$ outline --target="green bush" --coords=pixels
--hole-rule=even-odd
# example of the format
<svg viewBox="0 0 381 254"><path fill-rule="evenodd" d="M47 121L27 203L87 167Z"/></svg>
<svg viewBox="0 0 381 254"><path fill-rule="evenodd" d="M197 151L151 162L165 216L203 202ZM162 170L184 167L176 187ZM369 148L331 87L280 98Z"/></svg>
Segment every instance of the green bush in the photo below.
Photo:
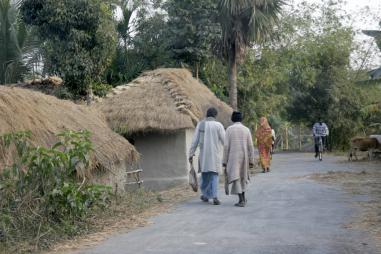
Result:
<svg viewBox="0 0 381 254"><path fill-rule="evenodd" d="M105 97L112 88L112 86L108 84L100 83L94 83L92 86L93 91L94 95L101 97Z"/></svg>
<svg viewBox="0 0 381 254"><path fill-rule="evenodd" d="M102 209L108 206L112 193L110 187L88 183L85 176L89 165L89 154L92 150L92 145L90 141L90 133L86 131L75 132L71 131L66 131L58 135L60 142L49 148L32 146L29 141L31 132L20 132L7 134L0 137L0 146L7 151L11 151L17 154L12 164L4 169L0 175L0 231L2 236L1 240L6 248L13 248L14 243L31 242L38 247L45 247L52 238L62 235L72 235L80 232L82 223L95 209ZM82 179L77 178L82 175Z"/></svg>
<svg viewBox="0 0 381 254"><path fill-rule="evenodd" d="M67 87L63 86L59 87L59 88L55 90L53 95L60 99L67 100L71 100L75 99L73 93L71 93Z"/></svg>

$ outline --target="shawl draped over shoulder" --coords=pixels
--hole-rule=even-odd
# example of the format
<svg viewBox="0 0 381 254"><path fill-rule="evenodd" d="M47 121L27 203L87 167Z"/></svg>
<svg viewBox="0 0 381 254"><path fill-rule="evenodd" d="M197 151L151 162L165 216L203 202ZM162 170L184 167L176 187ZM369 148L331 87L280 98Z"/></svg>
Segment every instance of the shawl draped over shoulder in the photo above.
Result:
<svg viewBox="0 0 381 254"><path fill-rule="evenodd" d="M266 118L265 117L261 117L260 122L260 126L257 130L255 135L256 137L258 146L261 145L265 146L266 148L270 148L272 144L272 130Z"/></svg>

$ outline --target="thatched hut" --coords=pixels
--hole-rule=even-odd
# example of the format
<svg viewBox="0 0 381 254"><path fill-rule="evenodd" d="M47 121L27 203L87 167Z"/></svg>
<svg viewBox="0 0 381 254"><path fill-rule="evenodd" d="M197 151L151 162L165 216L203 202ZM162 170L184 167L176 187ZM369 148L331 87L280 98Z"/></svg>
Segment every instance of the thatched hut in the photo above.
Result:
<svg viewBox="0 0 381 254"><path fill-rule="evenodd" d="M130 83L115 88L105 99L94 105L103 112L111 128L130 140L141 155L141 166L143 170L144 186L156 189L163 189L187 180L187 171L189 166L187 162L187 153L190 147L195 127L198 121L203 118L206 111L211 105L219 110L218 118L226 127L230 124L230 116L232 109L226 104L220 100L203 84L192 76L187 69L158 69L146 72Z"/></svg>
<svg viewBox="0 0 381 254"><path fill-rule="evenodd" d="M51 146L57 142L56 134L64 130L87 130L92 133L91 138L93 145L94 151L91 157L90 179L98 182L112 185L122 189L125 181L125 173L129 165L137 161L138 154L133 146L124 138L112 131L108 126L103 116L93 109L79 105L37 92L21 88L0 86L0 135L5 133L28 130L32 132L32 144L43 146ZM0 153L0 171L12 158L12 154Z"/></svg>

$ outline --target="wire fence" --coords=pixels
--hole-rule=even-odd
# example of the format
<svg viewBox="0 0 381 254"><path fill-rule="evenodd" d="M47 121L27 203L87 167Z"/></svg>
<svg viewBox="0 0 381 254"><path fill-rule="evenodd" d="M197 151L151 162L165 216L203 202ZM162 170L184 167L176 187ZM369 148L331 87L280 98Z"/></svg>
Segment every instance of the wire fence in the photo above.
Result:
<svg viewBox="0 0 381 254"><path fill-rule="evenodd" d="M312 152L314 149L314 141L311 129L304 126L287 124L281 126L275 130L276 138L274 147L275 151L293 151Z"/></svg>

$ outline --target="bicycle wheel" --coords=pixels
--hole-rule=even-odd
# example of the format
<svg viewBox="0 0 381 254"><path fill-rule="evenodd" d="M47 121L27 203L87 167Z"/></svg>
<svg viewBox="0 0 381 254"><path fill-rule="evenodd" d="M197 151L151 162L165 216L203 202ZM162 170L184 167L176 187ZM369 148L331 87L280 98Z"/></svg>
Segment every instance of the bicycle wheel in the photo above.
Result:
<svg viewBox="0 0 381 254"><path fill-rule="evenodd" d="M319 160L322 161L322 156L324 149L322 139L322 137L320 137L319 140Z"/></svg>

